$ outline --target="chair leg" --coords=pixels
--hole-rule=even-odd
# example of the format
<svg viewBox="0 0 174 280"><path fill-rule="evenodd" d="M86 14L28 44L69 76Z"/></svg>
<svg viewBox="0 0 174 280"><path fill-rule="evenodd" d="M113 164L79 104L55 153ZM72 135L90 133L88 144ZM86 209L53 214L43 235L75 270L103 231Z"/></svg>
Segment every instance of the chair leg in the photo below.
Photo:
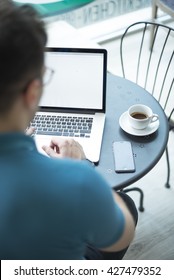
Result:
<svg viewBox="0 0 174 280"><path fill-rule="evenodd" d="M158 7L155 3L155 1L153 1L154 3L152 5L152 21L156 21L155 20L157 17L157 13ZM154 37L155 27L154 25L151 26L150 35L150 50L152 50L153 42Z"/></svg>
<svg viewBox="0 0 174 280"><path fill-rule="evenodd" d="M140 200L139 211L142 212L144 211L143 203L144 199L144 194L142 190L140 188L136 187L134 187L127 189L123 189L123 192L128 193L126 192L134 191L138 191L140 194Z"/></svg>
<svg viewBox="0 0 174 280"><path fill-rule="evenodd" d="M170 188L169 179L170 181L170 164L169 159L168 148L167 146L165 151L166 151L167 168L167 178L165 186L166 188Z"/></svg>
<svg viewBox="0 0 174 280"><path fill-rule="evenodd" d="M157 17L157 13L158 7L155 2L157 1L153 0L152 9L152 20L154 21Z"/></svg>

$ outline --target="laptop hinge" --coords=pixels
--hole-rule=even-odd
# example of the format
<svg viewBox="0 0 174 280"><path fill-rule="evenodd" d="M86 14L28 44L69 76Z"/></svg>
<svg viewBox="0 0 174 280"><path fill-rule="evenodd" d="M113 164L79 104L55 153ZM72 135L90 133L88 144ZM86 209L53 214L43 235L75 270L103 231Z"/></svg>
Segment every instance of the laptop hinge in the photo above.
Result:
<svg viewBox="0 0 174 280"><path fill-rule="evenodd" d="M49 112L56 113L66 113L81 114L91 114L100 113L104 113L104 112L100 110L97 110L93 111L95 110L85 109L84 110L78 109L68 109L70 108L66 109L50 108L51 107L47 108L45 107L40 107L38 110L38 112L46 112L51 113Z"/></svg>

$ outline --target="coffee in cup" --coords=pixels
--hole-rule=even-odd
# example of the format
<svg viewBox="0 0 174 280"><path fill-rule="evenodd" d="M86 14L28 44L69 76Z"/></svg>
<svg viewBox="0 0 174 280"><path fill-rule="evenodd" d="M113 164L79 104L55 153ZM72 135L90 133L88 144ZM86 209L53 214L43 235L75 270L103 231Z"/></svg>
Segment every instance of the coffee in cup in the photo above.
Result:
<svg viewBox="0 0 174 280"><path fill-rule="evenodd" d="M136 129L145 129L149 124L158 120L159 119L158 115L153 113L150 107L147 106L142 104L136 104L132 106L128 109L128 116L129 122L132 127Z"/></svg>

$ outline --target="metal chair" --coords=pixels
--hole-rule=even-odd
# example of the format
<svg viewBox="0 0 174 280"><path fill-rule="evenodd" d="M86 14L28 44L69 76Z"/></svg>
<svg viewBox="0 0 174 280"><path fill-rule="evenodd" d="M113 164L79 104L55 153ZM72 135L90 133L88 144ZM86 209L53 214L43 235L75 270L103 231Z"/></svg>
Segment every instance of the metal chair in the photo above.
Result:
<svg viewBox="0 0 174 280"><path fill-rule="evenodd" d="M121 64L123 76L143 87L155 97L162 107L168 117L169 125L169 130L173 130L174 128L173 114L174 110L174 49L174 29L159 23L149 22L136 22L127 28L121 38L120 49ZM170 166L168 148L166 148L167 170L167 178L165 186L170 189L169 179L170 181ZM130 44L130 37L129 35L135 33L136 35L132 48ZM150 49L149 46L149 40L152 28L154 28L154 32ZM140 190L141 199L140 208L144 209L142 203L143 198ZM126 188L126 192L132 190Z"/></svg>

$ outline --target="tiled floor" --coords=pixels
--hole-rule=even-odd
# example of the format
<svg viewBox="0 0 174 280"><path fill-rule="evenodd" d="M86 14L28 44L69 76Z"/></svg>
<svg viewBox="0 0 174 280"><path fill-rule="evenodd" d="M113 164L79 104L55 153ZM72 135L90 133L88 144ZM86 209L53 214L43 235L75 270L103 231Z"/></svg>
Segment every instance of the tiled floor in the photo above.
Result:
<svg viewBox="0 0 174 280"><path fill-rule="evenodd" d="M142 213L139 212L139 221L137 227L136 236L127 253L124 259L174 259L174 159L174 132L171 131L169 141L169 151L171 159L171 181L170 179L171 189L167 189L164 187L166 179L166 159L164 154L157 165L143 178L134 184L135 186L141 187L145 195L144 201L145 211ZM110 69L112 68L112 72L117 75L122 76L119 55L119 47L120 41L116 40L101 45L108 50L108 61ZM130 192L129 194L134 200L138 207L139 196L137 192ZM129 50L133 47L135 36L133 35ZM131 50L130 52L130 62L131 60ZM171 45L172 49L173 45Z"/></svg>

